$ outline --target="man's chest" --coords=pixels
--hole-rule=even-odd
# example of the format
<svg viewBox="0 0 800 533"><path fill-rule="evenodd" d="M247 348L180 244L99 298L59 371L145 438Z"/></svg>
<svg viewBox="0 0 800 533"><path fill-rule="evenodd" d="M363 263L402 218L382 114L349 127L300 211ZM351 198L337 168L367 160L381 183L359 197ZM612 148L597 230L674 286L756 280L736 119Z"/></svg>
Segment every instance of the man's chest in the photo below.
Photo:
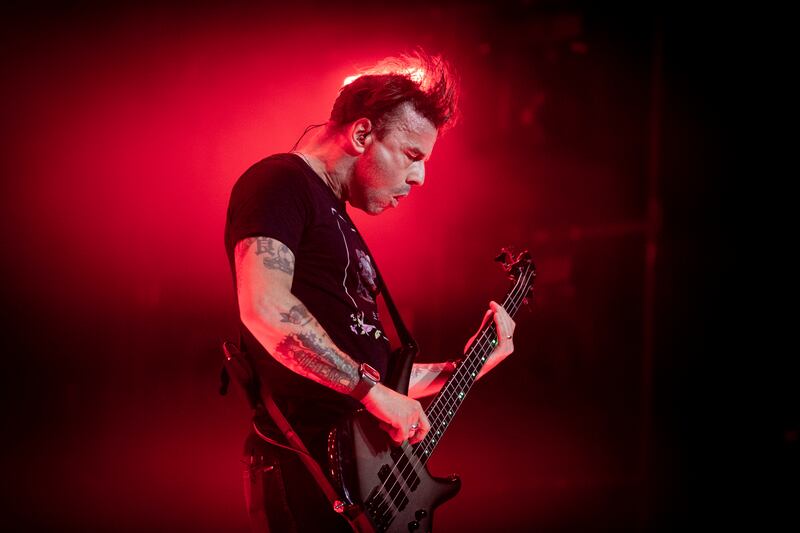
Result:
<svg viewBox="0 0 800 533"><path fill-rule="evenodd" d="M375 268L374 261L359 234L348 218L335 207L327 207L323 212L319 213L314 222L305 228L296 260L296 271L302 277L315 277L319 282L328 281L332 290L341 290L343 295L353 300L353 304L357 307L374 305L378 289L377 272Z"/></svg>

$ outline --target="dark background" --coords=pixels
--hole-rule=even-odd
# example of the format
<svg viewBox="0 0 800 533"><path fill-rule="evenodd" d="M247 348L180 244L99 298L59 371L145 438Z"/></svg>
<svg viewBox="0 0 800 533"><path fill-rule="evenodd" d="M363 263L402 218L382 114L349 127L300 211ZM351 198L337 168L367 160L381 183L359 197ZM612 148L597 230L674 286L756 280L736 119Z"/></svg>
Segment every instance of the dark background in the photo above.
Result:
<svg viewBox="0 0 800 533"><path fill-rule="evenodd" d="M463 121L438 141L424 186L395 211L373 218L354 213L427 360L453 358L476 328L489 299L501 299L508 285L492 259L504 244L530 249L538 267L534 304L517 316L516 353L477 385L429 466L434 474L461 473L463 492L437 513L437 531L672 531L720 520L709 512L710 496L727 488L715 466L731 439L715 429L721 415L714 381L706 380L721 322L721 213L718 189L723 160L724 70L732 53L722 27L727 13L677 6L574 2L408 2L391 6L300 1L281 6L261 3L28 4L4 6L2 45L2 219L5 368L4 520L22 530L247 531L239 459L249 416L240 397L217 395L221 339L234 337L236 314L222 234L229 187L250 164L271 153L288 150L306 125L326 120L338 86L355 68L419 45L449 58L461 73ZM797 430L787 424L783 451L796 461Z"/></svg>

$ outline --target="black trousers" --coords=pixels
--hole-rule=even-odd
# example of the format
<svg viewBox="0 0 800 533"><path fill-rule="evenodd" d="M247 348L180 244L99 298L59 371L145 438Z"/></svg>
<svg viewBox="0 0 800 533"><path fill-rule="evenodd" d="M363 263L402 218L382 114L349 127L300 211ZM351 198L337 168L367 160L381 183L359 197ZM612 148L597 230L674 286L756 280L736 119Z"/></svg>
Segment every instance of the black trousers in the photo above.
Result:
<svg viewBox="0 0 800 533"><path fill-rule="evenodd" d="M329 532L353 533L348 522L332 509L328 500L296 453L270 444L251 431L245 442L243 460L244 494L253 532L294 533Z"/></svg>

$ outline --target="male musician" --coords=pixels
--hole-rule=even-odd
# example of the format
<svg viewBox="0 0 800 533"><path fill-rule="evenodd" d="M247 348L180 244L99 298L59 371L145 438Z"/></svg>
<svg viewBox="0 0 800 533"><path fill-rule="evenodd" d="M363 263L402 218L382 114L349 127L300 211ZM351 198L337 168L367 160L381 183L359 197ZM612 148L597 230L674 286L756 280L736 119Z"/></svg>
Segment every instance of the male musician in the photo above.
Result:
<svg viewBox="0 0 800 533"><path fill-rule="evenodd" d="M319 455L324 448L326 434L340 416L362 406L378 420L394 442L421 442L430 426L418 398L436 393L453 372L456 362L413 365L408 397L383 385L391 350L375 303L379 293L374 261L344 208L347 203L374 216L396 206L416 187L424 184L426 166L439 133L452 123L456 111L457 85L446 61L420 53L386 60L341 88L328 121L297 151L273 155L253 165L235 184L230 198L225 235L226 248L235 276L244 348L250 355L263 384L271 389L274 398L309 449ZM254 531L349 531L348 523L334 512L294 452L266 442L263 437L252 433L245 444L245 491ZM490 370L513 351L514 322L501 305L491 301L485 320L493 316L500 341L480 374ZM259 433L277 441L284 441L269 420L258 420Z"/></svg>

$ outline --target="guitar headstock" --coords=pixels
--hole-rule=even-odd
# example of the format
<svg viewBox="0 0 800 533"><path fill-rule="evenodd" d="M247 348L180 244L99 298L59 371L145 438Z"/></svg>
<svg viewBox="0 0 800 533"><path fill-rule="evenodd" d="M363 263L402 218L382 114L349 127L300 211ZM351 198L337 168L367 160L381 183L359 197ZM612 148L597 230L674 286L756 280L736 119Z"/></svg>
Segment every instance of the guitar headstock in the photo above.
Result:
<svg viewBox="0 0 800 533"><path fill-rule="evenodd" d="M501 264L508 277L516 284L523 285L524 295L523 303L528 303L528 299L532 294L533 283L536 276L536 270L530 254L528 250L516 253L510 248L503 248L495 260Z"/></svg>

